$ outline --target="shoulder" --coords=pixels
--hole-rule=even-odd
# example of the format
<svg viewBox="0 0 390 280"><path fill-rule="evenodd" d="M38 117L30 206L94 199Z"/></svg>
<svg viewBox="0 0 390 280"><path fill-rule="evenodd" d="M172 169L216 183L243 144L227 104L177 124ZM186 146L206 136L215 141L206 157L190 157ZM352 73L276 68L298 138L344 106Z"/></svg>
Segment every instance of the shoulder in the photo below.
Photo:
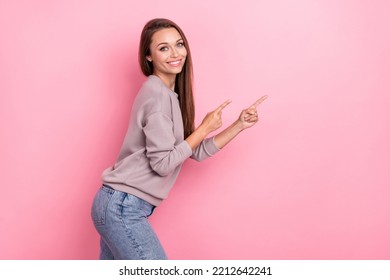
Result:
<svg viewBox="0 0 390 280"><path fill-rule="evenodd" d="M167 89L164 85L163 82L157 77L152 75L147 78L147 79L143 84L140 89L138 95L141 97L148 99L153 99L158 100L165 99L169 99L169 94Z"/></svg>
<svg viewBox="0 0 390 280"><path fill-rule="evenodd" d="M165 87L163 83L158 77L154 76L149 76L146 81L142 85L137 96L137 102L144 110L146 114L150 114L161 111L162 112L170 112L171 104L170 95L167 88Z"/></svg>

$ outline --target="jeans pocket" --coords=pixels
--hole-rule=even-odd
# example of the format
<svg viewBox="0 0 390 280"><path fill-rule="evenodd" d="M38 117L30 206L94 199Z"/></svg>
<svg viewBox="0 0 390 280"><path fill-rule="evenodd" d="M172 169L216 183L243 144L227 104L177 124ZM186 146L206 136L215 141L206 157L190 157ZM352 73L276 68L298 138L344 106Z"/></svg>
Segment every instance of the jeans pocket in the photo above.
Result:
<svg viewBox="0 0 390 280"><path fill-rule="evenodd" d="M106 222L106 216L108 205L115 191L112 189L102 186L97 193L93 201L91 212L91 216L95 226L104 225Z"/></svg>

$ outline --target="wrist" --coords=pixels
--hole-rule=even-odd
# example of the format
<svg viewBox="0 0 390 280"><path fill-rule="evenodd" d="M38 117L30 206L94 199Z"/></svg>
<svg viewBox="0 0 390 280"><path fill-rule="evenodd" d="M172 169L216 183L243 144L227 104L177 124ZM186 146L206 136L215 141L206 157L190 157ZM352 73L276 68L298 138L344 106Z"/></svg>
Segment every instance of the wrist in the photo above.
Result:
<svg viewBox="0 0 390 280"><path fill-rule="evenodd" d="M243 123L240 119L238 119L233 123L233 127L240 132L246 129L245 128L245 127Z"/></svg>
<svg viewBox="0 0 390 280"><path fill-rule="evenodd" d="M211 131L209 131L205 125L202 124L200 125L196 128L194 132L196 132L198 134L204 139Z"/></svg>
<svg viewBox="0 0 390 280"><path fill-rule="evenodd" d="M194 151L199 144L205 139L208 134L208 132L205 126L201 125L195 129L185 140L190 146L193 151Z"/></svg>
<svg viewBox="0 0 390 280"><path fill-rule="evenodd" d="M194 130L198 133L204 137L202 138L204 138L212 132L214 130L212 130L206 125L202 123Z"/></svg>

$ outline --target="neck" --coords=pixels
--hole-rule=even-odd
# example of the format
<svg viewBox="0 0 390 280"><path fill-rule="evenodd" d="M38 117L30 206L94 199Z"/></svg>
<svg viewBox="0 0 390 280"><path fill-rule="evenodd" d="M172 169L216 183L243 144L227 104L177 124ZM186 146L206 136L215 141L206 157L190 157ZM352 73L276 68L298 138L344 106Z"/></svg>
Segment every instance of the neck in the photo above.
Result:
<svg viewBox="0 0 390 280"><path fill-rule="evenodd" d="M175 87L176 74L170 75L165 75L157 73L154 73L154 75L155 75L161 79L165 85L171 89L173 92Z"/></svg>

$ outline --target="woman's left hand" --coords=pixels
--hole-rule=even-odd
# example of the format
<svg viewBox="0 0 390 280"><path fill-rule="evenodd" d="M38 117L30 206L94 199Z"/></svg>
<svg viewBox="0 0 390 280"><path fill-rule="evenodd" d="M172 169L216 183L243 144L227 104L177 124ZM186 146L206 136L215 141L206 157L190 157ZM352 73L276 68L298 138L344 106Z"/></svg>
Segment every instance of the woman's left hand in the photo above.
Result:
<svg viewBox="0 0 390 280"><path fill-rule="evenodd" d="M248 108L243 110L240 115L238 119L242 127L242 129L250 128L251 127L256 123L257 123L259 119L257 111L257 107L269 96L265 95L264 95L249 107Z"/></svg>
<svg viewBox="0 0 390 280"><path fill-rule="evenodd" d="M249 107L243 110L240 115L238 119L232 124L214 137L214 141L217 147L221 149L233 139L242 131L247 128L252 127L258 120L257 107L269 96L265 95L259 99Z"/></svg>

